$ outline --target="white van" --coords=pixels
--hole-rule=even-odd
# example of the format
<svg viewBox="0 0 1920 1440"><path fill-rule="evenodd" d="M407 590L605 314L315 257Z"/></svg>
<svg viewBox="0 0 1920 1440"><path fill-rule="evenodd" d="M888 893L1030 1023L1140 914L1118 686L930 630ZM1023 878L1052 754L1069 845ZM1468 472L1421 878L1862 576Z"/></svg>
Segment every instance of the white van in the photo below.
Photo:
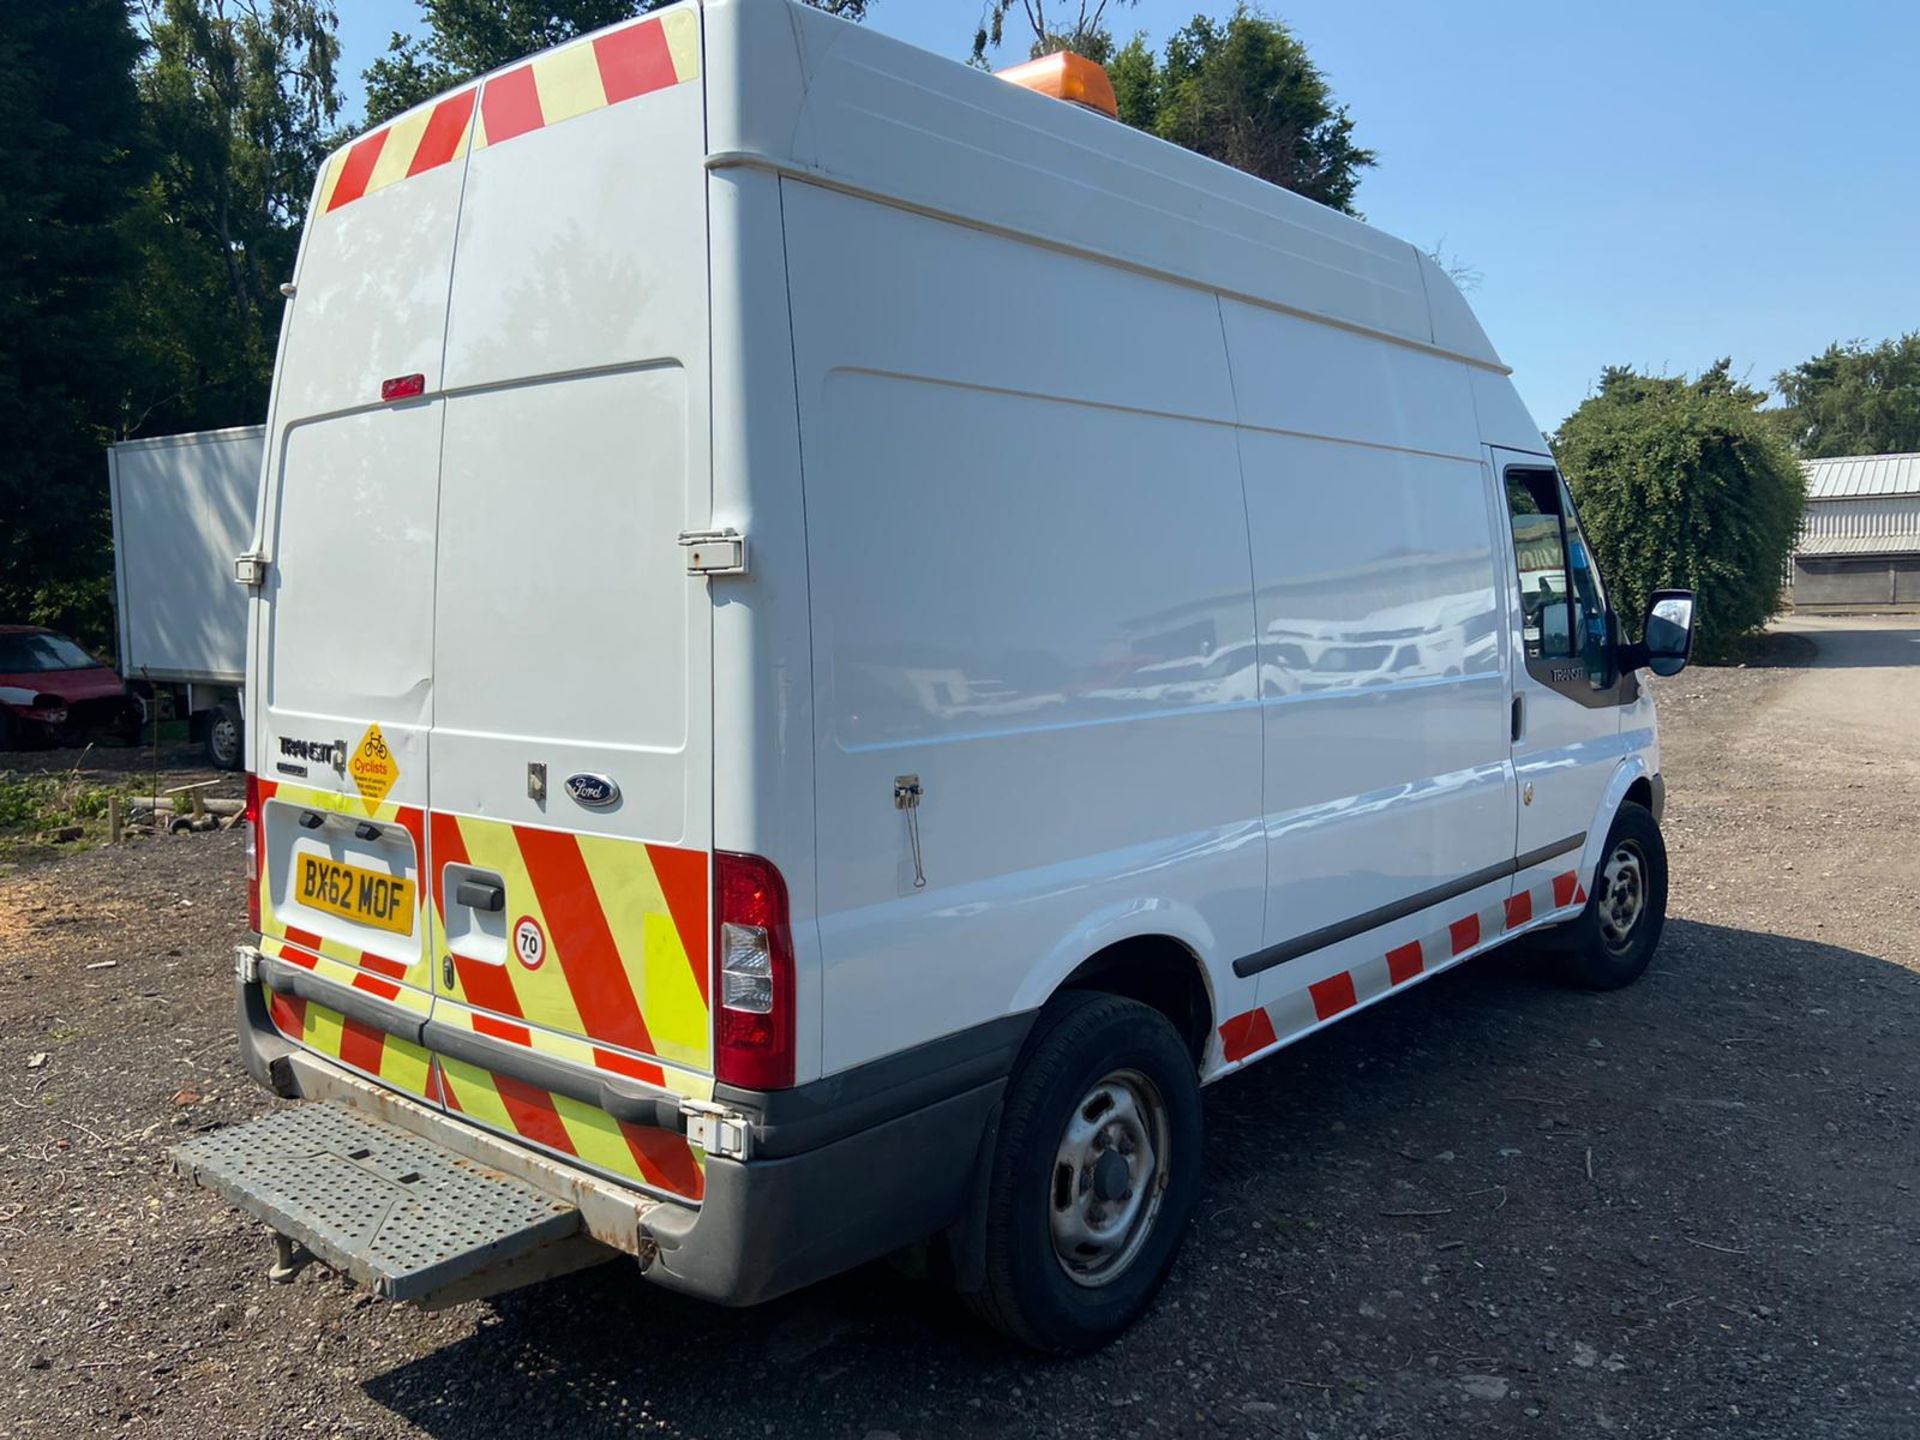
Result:
<svg viewBox="0 0 1920 1440"><path fill-rule="evenodd" d="M248 697L259 941L238 956L242 1046L253 1075L305 1104L183 1146L178 1164L383 1295L441 1304L625 1252L658 1284L745 1304L905 1248L1018 1339L1055 1352L1097 1344L1138 1314L1169 1267L1200 1183L1201 1086L1488 947L1551 926L1572 976L1598 988L1634 979L1660 935L1666 889L1653 706L1634 669L1687 659L1692 597L1665 595L1650 647L1624 645L1544 442L1459 293L1414 246L1095 114L782 0L684 3L495 73L356 141L325 165L301 251L274 386L252 585Z"/></svg>

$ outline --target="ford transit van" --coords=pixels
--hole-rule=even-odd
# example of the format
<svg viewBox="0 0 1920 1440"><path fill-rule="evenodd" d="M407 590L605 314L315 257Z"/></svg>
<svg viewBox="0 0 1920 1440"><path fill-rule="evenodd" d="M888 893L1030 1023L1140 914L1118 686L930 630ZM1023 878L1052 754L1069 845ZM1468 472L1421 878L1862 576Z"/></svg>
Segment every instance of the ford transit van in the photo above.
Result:
<svg viewBox="0 0 1920 1440"><path fill-rule="evenodd" d="M1640 672L1686 663L1693 598L1672 592L1630 644L1539 430L1460 293L1417 247L1112 120L1092 73L1042 94L783 0L691 0L492 73L355 140L324 164L300 251L276 369L256 541L237 569L251 596L246 707L255 914L235 979L242 1050L255 1077L299 1105L183 1146L177 1162L283 1235L282 1274L308 1250L387 1296L439 1305L625 1254L648 1281L731 1305L753 1302L902 1250L1017 1339L1049 1352L1098 1344L1142 1311L1171 1263L1201 1184L1201 1087L1494 946L1529 937L1578 984L1616 987L1639 975L1660 935L1667 885L1653 700Z"/></svg>

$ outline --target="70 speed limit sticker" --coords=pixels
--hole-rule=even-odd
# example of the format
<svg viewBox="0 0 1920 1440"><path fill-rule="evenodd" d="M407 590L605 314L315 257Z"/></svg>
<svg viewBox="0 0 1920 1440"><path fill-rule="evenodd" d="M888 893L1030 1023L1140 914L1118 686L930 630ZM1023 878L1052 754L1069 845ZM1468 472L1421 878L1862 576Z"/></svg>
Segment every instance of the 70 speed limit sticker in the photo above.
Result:
<svg viewBox="0 0 1920 1440"><path fill-rule="evenodd" d="M517 920L513 934L513 948L515 956L524 967L530 970L537 970L543 964L547 951L547 939L541 926L532 916L526 915Z"/></svg>

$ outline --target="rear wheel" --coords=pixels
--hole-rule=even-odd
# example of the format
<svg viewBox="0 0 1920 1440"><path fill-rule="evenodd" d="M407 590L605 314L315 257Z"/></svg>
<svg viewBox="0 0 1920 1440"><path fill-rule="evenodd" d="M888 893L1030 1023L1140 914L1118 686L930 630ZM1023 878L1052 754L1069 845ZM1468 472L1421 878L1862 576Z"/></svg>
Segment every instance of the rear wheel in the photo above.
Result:
<svg viewBox="0 0 1920 1440"><path fill-rule="evenodd" d="M1554 947L1567 980L1584 988L1602 990L1620 988L1637 979L1647 969L1664 925L1668 882L1667 855L1658 824L1646 808L1630 802L1623 804L1611 828L1598 869L1589 882L1589 898L1584 912L1554 936Z"/></svg>
<svg viewBox="0 0 1920 1440"><path fill-rule="evenodd" d="M216 769L231 771L239 769L242 763L242 721L237 707L229 702L224 702L216 708L208 719L204 743L206 759Z"/></svg>
<svg viewBox="0 0 1920 1440"><path fill-rule="evenodd" d="M1021 1343L1051 1354L1086 1350L1113 1338L1143 1311L1166 1276L1184 1233L1198 1189L1202 1120L1194 1065L1183 1041L1163 1015L1135 1001L1092 992L1068 992L1044 1012L1008 1092L988 1187L986 1287L968 1300L975 1312Z"/></svg>

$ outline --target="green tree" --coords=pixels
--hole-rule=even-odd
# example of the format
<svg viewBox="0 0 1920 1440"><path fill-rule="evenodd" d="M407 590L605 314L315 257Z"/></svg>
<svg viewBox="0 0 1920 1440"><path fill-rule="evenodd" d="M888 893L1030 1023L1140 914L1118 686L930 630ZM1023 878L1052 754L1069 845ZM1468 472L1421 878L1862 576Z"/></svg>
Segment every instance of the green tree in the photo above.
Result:
<svg viewBox="0 0 1920 1440"><path fill-rule="evenodd" d="M0 6L0 231L0 503L0 620L35 620L73 630L89 643L102 643L110 631L105 469L101 451L128 371L125 347L138 258L124 231L136 203L145 165L132 72L140 46L122 0L66 0L58 5L13 3Z"/></svg>
<svg viewBox="0 0 1920 1440"><path fill-rule="evenodd" d="M416 0L426 26L424 36L391 35L388 51L366 70L368 128L372 127L465 81L580 35L662 7L670 0ZM855 21L862 20L872 0L807 0L816 7Z"/></svg>
<svg viewBox="0 0 1920 1440"><path fill-rule="evenodd" d="M1776 382L1786 402L1785 420L1800 452L1810 458L1862 454L1884 454L1920 451L1920 330L1870 346L1861 341L1830 345L1826 351L1779 375Z"/></svg>
<svg viewBox="0 0 1920 1440"><path fill-rule="evenodd" d="M1603 372L1599 387L1563 424L1553 444L1612 593L1611 601L1630 626L1636 624L1653 589L1676 585L1700 592L1698 649L1703 659L1726 660L1778 610L1784 571L1800 528L1805 499L1802 469L1778 428L1760 408L1767 396L1731 378L1730 362L1722 359L1693 382L1612 367Z"/></svg>
<svg viewBox="0 0 1920 1440"><path fill-rule="evenodd" d="M1156 133L1159 113L1160 79L1158 63L1143 34L1136 34L1126 46L1118 50L1105 64L1114 87L1119 119L1130 126L1151 133Z"/></svg>
<svg viewBox="0 0 1920 1440"><path fill-rule="evenodd" d="M985 67L989 49L997 49L1004 43L1007 20L1016 14L1033 36L1028 53L1032 59L1066 49L1105 65L1114 55L1114 42L1103 21L1111 0L1057 0L1050 13L1048 0L987 0L973 43L972 64ZM1139 0L1117 0L1117 5L1134 6Z"/></svg>
<svg viewBox="0 0 1920 1440"><path fill-rule="evenodd" d="M1116 94L1126 91L1120 117L1137 127L1346 213L1356 213L1353 202L1362 171L1376 164L1376 154L1353 143L1353 122L1303 44L1285 25L1240 5L1224 23L1200 15L1173 35L1159 64L1138 38L1116 57Z"/></svg>
<svg viewBox="0 0 1920 1440"><path fill-rule="evenodd" d="M318 167L333 143L342 101L335 74L338 52L334 11L327 0L149 0L146 16L150 52L139 73L139 90L160 166L136 222L144 263L141 310L142 375L128 395L120 429L127 434L259 421L264 413L283 304L278 287L290 275Z"/></svg>

